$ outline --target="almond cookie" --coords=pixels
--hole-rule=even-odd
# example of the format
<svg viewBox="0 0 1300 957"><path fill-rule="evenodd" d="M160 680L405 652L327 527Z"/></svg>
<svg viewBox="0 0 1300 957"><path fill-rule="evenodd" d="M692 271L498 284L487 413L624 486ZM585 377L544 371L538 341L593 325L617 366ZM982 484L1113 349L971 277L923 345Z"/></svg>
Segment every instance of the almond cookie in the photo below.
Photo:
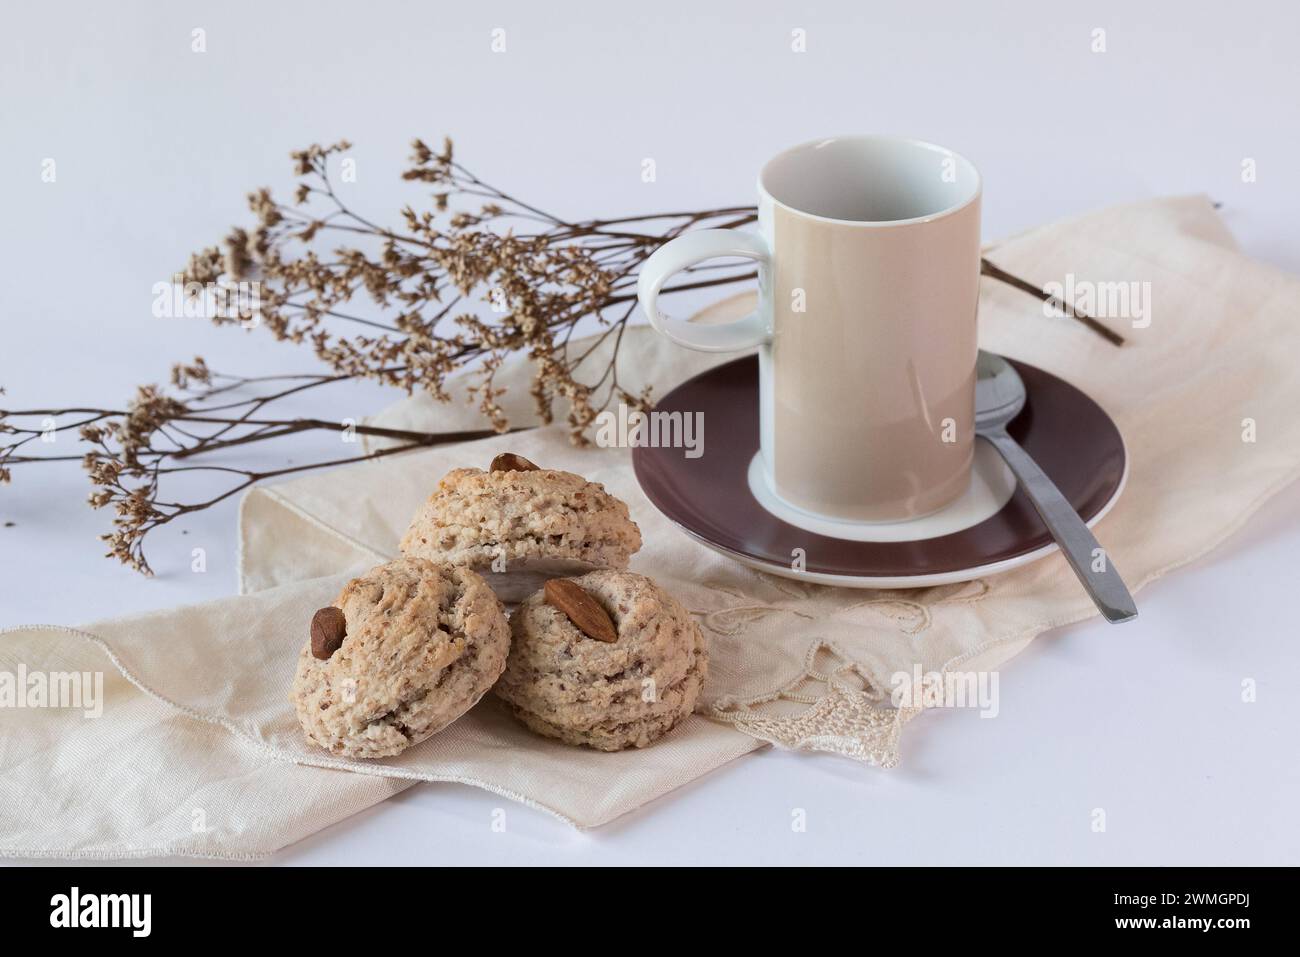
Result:
<svg viewBox="0 0 1300 957"><path fill-rule="evenodd" d="M631 555L641 547L640 529L630 518L626 504L606 491L603 486L566 471L538 468L523 458L507 453L496 458L488 472L475 468L456 469L446 475L413 520L399 546L402 554L473 568L484 576L505 601L520 601L549 578L580 574L598 568L626 568Z"/></svg>
<svg viewBox="0 0 1300 957"><path fill-rule="evenodd" d="M391 757L435 734L471 708L502 674L509 646L509 628L502 605L485 581L471 570L447 566L419 558L404 558L379 566L347 584L332 605L318 611L311 624L311 638L300 652L291 697L300 724L309 740L336 755L358 758Z"/></svg>
<svg viewBox="0 0 1300 957"><path fill-rule="evenodd" d="M687 611L671 596L647 577L624 571L601 570L564 582L564 588L547 588L526 599L511 617L512 645L506 669L494 690L522 723L538 734L605 751L648 746L692 712L707 673L707 649L702 633Z"/></svg>

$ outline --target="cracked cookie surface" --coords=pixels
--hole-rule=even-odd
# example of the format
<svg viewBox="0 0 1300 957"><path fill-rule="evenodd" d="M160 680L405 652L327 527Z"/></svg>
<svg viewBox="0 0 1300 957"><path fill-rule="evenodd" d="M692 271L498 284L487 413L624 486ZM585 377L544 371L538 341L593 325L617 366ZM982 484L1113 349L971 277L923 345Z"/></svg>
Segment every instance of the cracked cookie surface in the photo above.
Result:
<svg viewBox="0 0 1300 957"><path fill-rule="evenodd" d="M641 545L640 529L630 518L626 504L606 491L603 486L564 470L490 471L464 467L447 474L413 520L399 546L402 554L476 568L490 567L493 561L503 557L507 567L523 562L576 563L591 567L624 568Z"/></svg>
<svg viewBox="0 0 1300 957"><path fill-rule="evenodd" d="M587 638L560 610L548 604L540 591L524 601L511 617L512 646L505 671L494 690L519 720L534 732L569 743L609 751L648 746L692 712L707 673L707 647L702 633L685 608L649 578L626 571L601 570L573 580L601 604L614 622L619 637L612 643Z"/></svg>
<svg viewBox="0 0 1300 957"><path fill-rule="evenodd" d="M358 758L390 757L430 737L471 708L492 686L504 668L509 645L509 629L502 604L481 577L474 572L418 558L403 558L377 567L348 583L333 603L346 619L346 634L341 644L326 661L313 656L310 640L300 651L291 695L302 730L312 742L336 755Z"/></svg>

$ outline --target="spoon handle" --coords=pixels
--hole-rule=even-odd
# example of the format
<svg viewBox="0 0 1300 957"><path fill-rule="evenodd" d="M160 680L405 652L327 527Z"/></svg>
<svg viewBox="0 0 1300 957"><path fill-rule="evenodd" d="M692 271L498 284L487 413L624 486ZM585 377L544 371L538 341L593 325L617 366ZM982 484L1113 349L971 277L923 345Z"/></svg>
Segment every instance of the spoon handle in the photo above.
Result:
<svg viewBox="0 0 1300 957"><path fill-rule="evenodd" d="M1088 527L1054 484L1033 459L1003 428L978 432L992 443L1015 475L1082 584L1106 619L1113 624L1135 619L1138 612L1133 599L1117 570Z"/></svg>

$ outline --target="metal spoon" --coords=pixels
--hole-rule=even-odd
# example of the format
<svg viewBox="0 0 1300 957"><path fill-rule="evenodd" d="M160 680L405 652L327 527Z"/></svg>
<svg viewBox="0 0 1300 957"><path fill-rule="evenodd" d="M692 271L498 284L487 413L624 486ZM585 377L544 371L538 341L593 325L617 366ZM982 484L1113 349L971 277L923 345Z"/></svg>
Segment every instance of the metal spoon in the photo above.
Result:
<svg viewBox="0 0 1300 957"><path fill-rule="evenodd" d="M980 350L977 363L976 410L976 433L994 446L1009 466L1086 590L1109 623L1120 623L1137 617L1137 609L1132 597L1116 569L1087 526L1055 485L1037 464L1006 431L1006 426L1024 408L1026 389L1019 375L1007 361L998 355Z"/></svg>

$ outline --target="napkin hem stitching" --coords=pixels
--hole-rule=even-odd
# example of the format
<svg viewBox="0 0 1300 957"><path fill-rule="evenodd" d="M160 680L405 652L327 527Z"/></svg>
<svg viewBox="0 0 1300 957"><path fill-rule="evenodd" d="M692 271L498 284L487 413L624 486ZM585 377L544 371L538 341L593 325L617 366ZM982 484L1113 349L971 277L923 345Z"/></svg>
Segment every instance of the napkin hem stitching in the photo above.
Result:
<svg viewBox="0 0 1300 957"><path fill-rule="evenodd" d="M61 625L28 625L0 630L0 636L24 630L62 631L82 638L99 647L123 676L140 691L191 718L218 726L272 759L301 766L322 768L430 783L458 783L476 787L551 815L575 828L584 829L600 826L604 821L594 824L581 824L563 813L534 799L494 784L473 778L451 775L432 775L396 768L390 765L361 766L326 758L306 758L291 754L254 737L229 719L205 713L169 698L147 685L130 670L105 639L90 632Z"/></svg>

